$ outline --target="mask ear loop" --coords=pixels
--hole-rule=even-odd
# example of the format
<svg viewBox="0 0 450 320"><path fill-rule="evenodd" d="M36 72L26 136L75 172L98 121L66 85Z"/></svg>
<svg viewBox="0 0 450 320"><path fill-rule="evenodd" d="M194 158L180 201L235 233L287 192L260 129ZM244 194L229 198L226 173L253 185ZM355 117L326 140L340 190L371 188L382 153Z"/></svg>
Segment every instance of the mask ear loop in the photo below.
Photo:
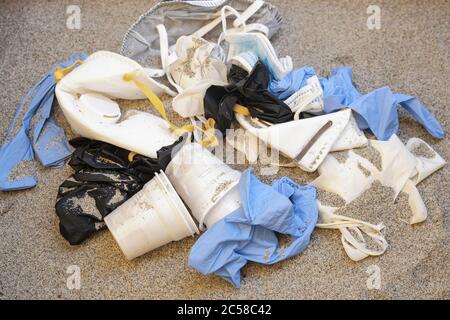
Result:
<svg viewBox="0 0 450 320"><path fill-rule="evenodd" d="M161 59L162 67L167 78L170 83L180 94L183 90L173 79L169 69L171 64L177 59L173 55L169 55L168 39L167 30L163 24L157 25L157 30L159 35L160 41L160 47Z"/></svg>
<svg viewBox="0 0 450 320"><path fill-rule="evenodd" d="M264 5L264 1L260 0L256 0L233 22L233 27L238 28L241 24L245 24L246 21L252 16Z"/></svg>
<svg viewBox="0 0 450 320"><path fill-rule="evenodd" d="M227 33L227 22L226 18L231 14L237 17L237 19L241 18L241 15L237 10L230 6L226 5L221 9L222 29L224 30L221 32L226 35ZM246 32L246 28L247 30L245 19L242 19L242 23L241 23L243 30L241 31ZM226 12L228 9L229 13L227 14ZM222 38L222 33L221 36L219 39Z"/></svg>

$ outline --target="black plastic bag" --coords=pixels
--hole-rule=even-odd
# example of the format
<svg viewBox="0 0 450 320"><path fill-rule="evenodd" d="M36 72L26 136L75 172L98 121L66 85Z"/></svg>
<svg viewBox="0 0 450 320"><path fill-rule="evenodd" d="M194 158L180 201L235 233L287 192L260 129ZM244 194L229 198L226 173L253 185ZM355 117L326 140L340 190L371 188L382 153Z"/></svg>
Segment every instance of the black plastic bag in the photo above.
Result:
<svg viewBox="0 0 450 320"><path fill-rule="evenodd" d="M79 244L95 232L105 226L103 218L139 191L149 181L154 177L154 173L165 169L171 159L172 152L180 148L184 139L183 137L171 145L161 148L157 153L157 159L150 158L140 155L135 155L124 149L103 142L81 138L74 139L69 142L75 149L69 162L70 166L75 170L74 174L60 185L58 192L55 208L60 221L59 226L61 235L72 245Z"/></svg>
<svg viewBox="0 0 450 320"><path fill-rule="evenodd" d="M223 87L219 86L214 86L209 87L205 94L204 101L205 114L206 118L213 118L216 122L218 130L225 134L226 129L230 128L234 117L233 109L236 103L248 108L251 116L272 123L283 123L292 120L294 115L289 106L274 96L267 90L270 80L269 70L265 64L259 60L248 77L234 84L231 84Z"/></svg>

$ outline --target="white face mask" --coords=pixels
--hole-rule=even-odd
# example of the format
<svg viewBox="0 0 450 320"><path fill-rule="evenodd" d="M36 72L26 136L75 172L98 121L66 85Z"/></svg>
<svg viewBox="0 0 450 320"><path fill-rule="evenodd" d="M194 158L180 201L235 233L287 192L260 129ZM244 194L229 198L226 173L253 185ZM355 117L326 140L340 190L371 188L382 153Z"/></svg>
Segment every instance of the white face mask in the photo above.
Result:
<svg viewBox="0 0 450 320"><path fill-rule="evenodd" d="M411 138L405 146L395 134L388 141L371 141L372 146L380 152L382 160L382 170L378 170L371 162L351 151L348 152L348 157L345 163L340 163L332 155L328 155L319 168L320 176L311 183L321 190L336 193L347 203L352 202L371 187L372 183L377 180L384 186L394 188L395 198L400 190L408 195L408 200L412 213L409 223L414 224L424 221L427 216L427 209L416 187L418 183L445 165L445 160L441 157L427 144L423 140L416 138ZM342 216L334 215L335 208L324 206L319 203L319 210L322 222L316 226L320 228L339 229L342 234L342 242L347 253L352 260L358 261L369 256L382 254L388 246L381 233L383 224L376 226L365 222ZM369 250L365 244L362 233L366 234L379 244L381 250ZM427 157L414 154L414 149L420 145L423 146L431 156ZM359 241L349 233L349 228L361 236ZM367 170L371 175L364 174L361 168Z"/></svg>
<svg viewBox="0 0 450 320"><path fill-rule="evenodd" d="M134 61L116 53L105 51L98 51L88 57L85 61L74 73L70 73L61 80L59 84L60 88L67 92L85 93L92 92L100 93L112 99L145 99L145 95L131 82L123 81L124 74L132 72L136 72L140 80L148 86L156 95L160 96L165 93L174 96L174 92L165 86L152 79L144 68Z"/></svg>
<svg viewBox="0 0 450 320"><path fill-rule="evenodd" d="M228 58L228 62L232 62L234 60L243 60L246 62L240 64L250 66L255 64L254 57L256 56L267 65L271 73L276 79L281 80L287 73L291 71L293 67L292 60L289 56L283 59L279 59L272 45L267 37L260 33L250 32L252 33L240 32L225 32L225 40L229 45ZM253 55L248 54L249 51L253 52Z"/></svg>
<svg viewBox="0 0 450 320"><path fill-rule="evenodd" d="M124 81L124 75L128 73L134 73L139 81L149 87L158 95L164 93L164 88L160 86L147 75L140 65L129 59L114 53L102 51L92 55L80 66L71 72L58 82L55 91L56 96L66 118L75 132L87 138L103 141L146 156L155 158L159 149L164 146L172 144L178 138L170 130L169 124L162 119L149 113L131 110L121 119L121 112L118 104L111 99L145 99L146 95L131 81Z"/></svg>
<svg viewBox="0 0 450 320"><path fill-rule="evenodd" d="M165 24L169 37L169 47L174 45L179 37L194 34L211 42L216 43L222 30L216 27L221 21L221 8L227 5L232 5L240 15L233 22L231 27L238 28L245 22L250 27L256 24L269 38L279 30L283 21L280 11L275 5L257 0L252 2L247 0L189 1L178 0L176 1L161 1L145 13L129 28L124 37L121 50L121 54L137 61L147 67L155 67L155 57L160 55L158 40L158 35L155 31L158 24Z"/></svg>
<svg viewBox="0 0 450 320"><path fill-rule="evenodd" d="M242 127L252 134L290 158L303 170L308 172L312 172L316 170L329 152L335 149L344 150L363 146L367 144L367 139L364 135L350 120L352 116L349 109L343 111L326 115L278 124L267 127L259 128L255 127L247 118L237 113L236 118ZM296 139L291 138L296 135Z"/></svg>
<svg viewBox="0 0 450 320"><path fill-rule="evenodd" d="M294 119L298 120L301 112L308 112L314 114L321 114L323 110L324 105L323 100L323 90L320 84L319 80L317 76L313 76L307 79L307 84L299 90L284 101L291 109L294 113L295 111Z"/></svg>
<svg viewBox="0 0 450 320"><path fill-rule="evenodd" d="M201 81L209 81L227 83L227 68L223 61L217 56L215 56L214 51L219 49L216 45L196 36L183 36L178 39L175 50L177 60L169 66L170 76L177 85L182 90L194 87Z"/></svg>

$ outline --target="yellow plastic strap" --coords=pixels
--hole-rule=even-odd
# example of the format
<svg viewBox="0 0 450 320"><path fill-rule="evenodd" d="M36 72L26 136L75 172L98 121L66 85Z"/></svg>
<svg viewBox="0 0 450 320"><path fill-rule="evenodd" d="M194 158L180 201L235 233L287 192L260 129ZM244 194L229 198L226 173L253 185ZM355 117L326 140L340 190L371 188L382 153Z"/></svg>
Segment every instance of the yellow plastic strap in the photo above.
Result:
<svg viewBox="0 0 450 320"><path fill-rule="evenodd" d="M130 153L129 151L128 157L128 161L131 162L132 162L134 158L137 154L136 152L131 151Z"/></svg>
<svg viewBox="0 0 450 320"><path fill-rule="evenodd" d="M77 60L70 66L66 68L62 68L58 66L55 68L54 77L57 83L58 82L64 77L64 76L70 72L77 66L82 64L84 62L80 60Z"/></svg>
<svg viewBox="0 0 450 320"><path fill-rule="evenodd" d="M233 106L233 111L240 114L244 116L250 116L250 112L248 108L238 104L235 104L234 108Z"/></svg>
<svg viewBox="0 0 450 320"><path fill-rule="evenodd" d="M212 146L217 146L218 144L218 140L215 134L215 121L213 118L209 118L204 124L205 128L205 130L201 129L196 126L194 127L204 133L206 137L205 139L201 141L201 145L205 147Z"/></svg>
<svg viewBox="0 0 450 320"><path fill-rule="evenodd" d="M201 144L205 147L212 145L214 146L218 144L217 136L215 136L214 129L215 122L212 118L205 122L205 130L196 126L192 125L185 125L181 127L178 127L170 121L165 111L165 108L163 103L153 91L143 83L136 79L136 72L125 74L123 78L126 81L131 81L141 90L158 112L166 121L170 126L172 130L176 135L180 136L187 132L192 132L196 129L199 130L205 134L207 138L201 141Z"/></svg>

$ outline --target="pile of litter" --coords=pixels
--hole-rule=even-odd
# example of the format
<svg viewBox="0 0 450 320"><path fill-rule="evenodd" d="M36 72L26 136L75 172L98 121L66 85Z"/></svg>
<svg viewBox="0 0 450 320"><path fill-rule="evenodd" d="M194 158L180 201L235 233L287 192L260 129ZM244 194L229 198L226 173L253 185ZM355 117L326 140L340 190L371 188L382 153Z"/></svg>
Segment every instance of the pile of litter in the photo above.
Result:
<svg viewBox="0 0 450 320"><path fill-rule="evenodd" d="M269 39L281 28L283 19L277 8L261 0L216 0L212 1L163 1L141 16L125 35L120 54L106 51L99 51L88 56L76 55L52 68L22 100L0 151L0 190L7 191L30 188L38 184L33 169L34 155L46 167L60 167L70 157L69 164L76 172L61 184L57 195L56 212L60 221L60 233L72 245L79 244L95 232L107 226L127 258L133 259L163 245L203 232L189 254L189 264L201 273L218 275L236 286L240 287L240 270L249 261L265 264L273 264L305 251L315 227L340 230L343 249L353 261L383 254L388 248L383 221L366 221L364 215L355 211L359 204L376 205L370 200L374 189L387 199L378 209L386 212L394 202L411 215L399 218L411 224L423 222L427 217L427 209L416 187L423 180L444 166L446 162L423 140L411 137L405 145L396 135L399 130L398 107L402 107L433 137L443 139L444 132L440 124L417 98L382 87L367 93L360 93L353 84L351 67L335 68L328 77L320 77L310 65L294 69L291 57L279 57ZM277 151L291 161L287 165L308 172L318 172L319 176L304 186L286 177L267 183L261 182L251 169L240 172L229 167L212 151L224 141L243 154L251 164L262 158L261 147ZM68 143L63 130L51 119L51 107L55 96L70 126L80 137ZM122 111L121 105L147 98L160 116L133 109ZM181 126L174 124L167 114L163 98L166 94L173 97L171 109L187 120ZM232 129L239 129L240 139L230 139ZM279 240L284 237L290 238L287 244Z"/></svg>

